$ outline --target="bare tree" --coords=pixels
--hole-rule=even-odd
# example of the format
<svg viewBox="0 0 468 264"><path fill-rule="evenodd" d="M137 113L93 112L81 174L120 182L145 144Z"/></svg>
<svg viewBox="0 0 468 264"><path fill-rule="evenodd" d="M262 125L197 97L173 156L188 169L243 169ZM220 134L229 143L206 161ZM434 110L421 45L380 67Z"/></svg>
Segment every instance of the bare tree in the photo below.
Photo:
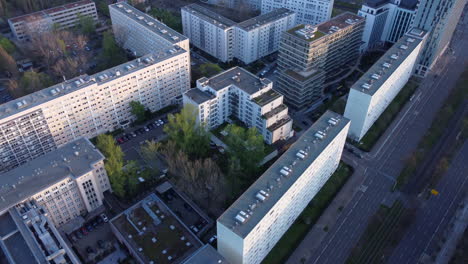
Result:
<svg viewBox="0 0 468 264"><path fill-rule="evenodd" d="M18 75L18 72L15 60L14 59L4 48L0 46L0 70L2 70L10 72L15 79Z"/></svg>

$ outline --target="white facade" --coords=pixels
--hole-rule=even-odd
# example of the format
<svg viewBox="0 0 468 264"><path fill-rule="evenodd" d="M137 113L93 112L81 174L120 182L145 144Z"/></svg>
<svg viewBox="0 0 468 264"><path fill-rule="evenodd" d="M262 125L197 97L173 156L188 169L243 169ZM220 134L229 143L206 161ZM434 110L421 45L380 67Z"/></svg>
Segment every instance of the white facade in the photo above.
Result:
<svg viewBox="0 0 468 264"><path fill-rule="evenodd" d="M325 22L331 18L334 0L300 0L296 1L280 0L261 0L261 13L264 14L268 13L276 9L282 8L286 8L296 13L296 20L297 24L309 24L314 25Z"/></svg>
<svg viewBox="0 0 468 264"><path fill-rule="evenodd" d="M296 25L296 15L295 13L284 8L280 8L268 13L248 20L240 23L235 26L235 35L234 56L246 64L248 64L272 53L278 50L281 36L282 33Z"/></svg>
<svg viewBox="0 0 468 264"><path fill-rule="evenodd" d="M182 94L190 88L190 60L188 52L181 49L174 48L166 51L147 55L140 58L90 76L84 75L0 105L0 168L0 172L8 170L50 151L79 137L91 138L103 133L117 129L127 127L134 118L131 112L130 101L140 101L148 110L155 111L172 104L176 104L182 102Z"/></svg>
<svg viewBox="0 0 468 264"><path fill-rule="evenodd" d="M261 79L242 68L236 67L217 75L209 79L203 78L197 80L197 88L192 89L184 94L184 104L192 104L198 109L198 121L205 124L208 129L212 129L228 121L229 116L234 116L249 127L255 127L264 138L265 142L271 144L282 139L286 139L292 136L292 120L289 116L287 106L283 104L283 96L272 89L272 82L267 79Z"/></svg>
<svg viewBox="0 0 468 264"><path fill-rule="evenodd" d="M114 34L117 41L122 47L131 51L137 56L140 56L159 51L164 51L176 45L190 53L189 44L189 39L152 17L142 12L125 2L121 2L115 4L109 5L109 10Z"/></svg>
<svg viewBox="0 0 468 264"><path fill-rule="evenodd" d="M351 87L346 106L344 116L352 121L349 133L349 137L359 142L399 92L405 85L413 73L414 67L422 46L426 37L426 33L418 29L412 29L396 43Z"/></svg>
<svg viewBox="0 0 468 264"><path fill-rule="evenodd" d="M318 120L252 185L221 216L217 221L218 250L231 264L256 264L261 262L301 213L310 201L318 192L327 181L337 168L339 163L349 127L349 120L335 113L328 111Z"/></svg>
<svg viewBox="0 0 468 264"><path fill-rule="evenodd" d="M57 25L62 29L70 28L76 26L79 21L79 15L84 16L89 16L96 22L98 18L95 3L89 0L84 0L48 9L25 15L8 19L9 26L15 37L19 41L24 41L29 40L32 33L39 33L49 31L56 25Z"/></svg>

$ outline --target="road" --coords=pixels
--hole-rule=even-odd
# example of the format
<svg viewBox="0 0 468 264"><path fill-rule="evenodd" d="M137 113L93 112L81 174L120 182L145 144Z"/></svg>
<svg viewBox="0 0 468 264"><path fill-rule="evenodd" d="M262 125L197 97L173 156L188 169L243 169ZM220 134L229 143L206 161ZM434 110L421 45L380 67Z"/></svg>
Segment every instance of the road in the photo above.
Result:
<svg viewBox="0 0 468 264"><path fill-rule="evenodd" d="M458 79L463 70L467 65L468 49L464 48L468 45L468 34L464 34L467 27L466 23L459 23L459 29L453 39L452 46L456 56L449 52L442 55L434 67L432 72L423 80L420 86L416 91L416 98L405 106L368 155L361 159L350 153L344 153L343 160L355 168L354 176L363 178L362 184L355 188L362 188L366 191L356 192L342 211L336 222L329 224L330 228L324 239L315 248L305 244L300 245L287 262L293 264L300 263L300 258L305 258L307 263L344 263L365 229L371 216L375 214L381 203L390 203L400 194L389 192L405 164L405 160L413 153L424 134L430 126L432 121ZM311 231L307 236L312 235ZM464 21L468 20L465 16Z"/></svg>

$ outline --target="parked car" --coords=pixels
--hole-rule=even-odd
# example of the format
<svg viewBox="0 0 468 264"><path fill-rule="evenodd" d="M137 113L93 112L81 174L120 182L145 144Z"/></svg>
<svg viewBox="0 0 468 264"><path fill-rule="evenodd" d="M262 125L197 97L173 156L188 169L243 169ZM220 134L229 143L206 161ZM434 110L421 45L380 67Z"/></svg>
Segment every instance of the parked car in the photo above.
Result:
<svg viewBox="0 0 468 264"><path fill-rule="evenodd" d="M89 254L94 253L94 249L91 249L93 248L89 246L86 248L86 252Z"/></svg>
<svg viewBox="0 0 468 264"><path fill-rule="evenodd" d="M75 233L76 237L79 239L83 238L83 235L81 231L79 230L78 229Z"/></svg>
<svg viewBox="0 0 468 264"><path fill-rule="evenodd" d="M140 128L135 131L140 132L138 133L142 134L146 131L145 130L144 128Z"/></svg>
<svg viewBox="0 0 468 264"><path fill-rule="evenodd" d="M69 237L71 238L69 239L73 242L76 242L78 240L75 234L72 233Z"/></svg>
<svg viewBox="0 0 468 264"><path fill-rule="evenodd" d="M105 214L101 214L100 216L105 223L107 223L109 221L106 215Z"/></svg>
<svg viewBox="0 0 468 264"><path fill-rule="evenodd" d="M86 229L89 233L90 232L95 229L93 228L92 224L88 224L86 225Z"/></svg>
<svg viewBox="0 0 468 264"><path fill-rule="evenodd" d="M144 126L144 130L147 132L151 131L150 130L147 126Z"/></svg>
<svg viewBox="0 0 468 264"><path fill-rule="evenodd" d="M103 224L104 222L102 218L98 216L97 218L96 216L96 221L98 224L99 225Z"/></svg>
<svg viewBox="0 0 468 264"><path fill-rule="evenodd" d="M138 136L137 135L135 132L131 132L131 136L134 137Z"/></svg>
<svg viewBox="0 0 468 264"><path fill-rule="evenodd" d="M217 239L217 235L212 236L209 240L209 243L214 243Z"/></svg>
<svg viewBox="0 0 468 264"><path fill-rule="evenodd" d="M87 235L88 233L87 229L84 227L83 227L79 230L81 231L83 235Z"/></svg>

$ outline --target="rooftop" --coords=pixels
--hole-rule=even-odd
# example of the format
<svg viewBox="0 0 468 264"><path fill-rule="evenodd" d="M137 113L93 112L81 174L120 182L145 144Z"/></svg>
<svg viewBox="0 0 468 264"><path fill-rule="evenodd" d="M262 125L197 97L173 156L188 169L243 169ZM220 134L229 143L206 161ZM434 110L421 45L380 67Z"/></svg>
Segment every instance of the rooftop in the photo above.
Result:
<svg viewBox="0 0 468 264"><path fill-rule="evenodd" d="M158 20L147 14L142 12L125 2L119 2L114 4L109 5L109 8L119 11L125 15L131 18L136 22L150 30L159 36L165 39L172 44L176 44L188 38L179 33Z"/></svg>
<svg viewBox="0 0 468 264"><path fill-rule="evenodd" d="M83 1L79 1L71 3L70 3L60 6L55 7L48 9L24 15L15 17L8 19L13 23L15 23L23 21L25 22L32 21L39 19L46 18L53 14L57 12L64 11L71 8L75 8L75 7L89 4L94 2L90 0L81 0Z"/></svg>
<svg viewBox="0 0 468 264"><path fill-rule="evenodd" d="M282 96L281 94L272 89L252 99L258 104L258 105L263 106L269 103Z"/></svg>
<svg viewBox="0 0 468 264"><path fill-rule="evenodd" d="M189 90L184 94L184 95L188 97L192 100L198 104L201 104L205 102L214 98L214 96L207 92L201 90L197 88L193 88Z"/></svg>
<svg viewBox="0 0 468 264"><path fill-rule="evenodd" d="M425 32L419 29L413 28L396 42L362 77L356 82L354 84L351 88L360 92L372 95L379 89L403 62L423 40L425 37Z"/></svg>
<svg viewBox="0 0 468 264"><path fill-rule="evenodd" d="M100 85L112 80L119 78L128 74L157 63L176 56L186 52L186 51L178 47L175 47L164 52L157 52L145 55L139 58L95 74L90 76L86 75L82 75L36 92L8 102L0 105L0 120L16 114L31 108L52 100L64 95L71 93L94 84Z"/></svg>
<svg viewBox="0 0 468 264"><path fill-rule="evenodd" d="M104 159L104 157L94 146L88 139L80 138L67 144L62 147L30 161L21 166L0 175L0 211L6 209L15 205L19 202L68 177L78 177L87 172L93 169L91 165Z"/></svg>
<svg viewBox="0 0 468 264"><path fill-rule="evenodd" d="M111 220L111 224L116 228L112 229L120 234L137 254L145 263L152 261L159 264L180 263L200 248L203 244L198 239L162 201L154 194L151 194L144 199L115 217Z"/></svg>
<svg viewBox="0 0 468 264"><path fill-rule="evenodd" d="M249 19L238 24L237 23L237 27L239 27L245 30L249 31L262 26L270 23L274 21L291 15L295 13L294 12L288 9L284 8L280 8L272 11L268 13Z"/></svg>
<svg viewBox="0 0 468 264"><path fill-rule="evenodd" d="M225 226L241 237L245 238L252 230L274 206L279 200L303 174L310 165L332 141L337 135L349 122L349 120L331 111L328 111L320 117L283 155L262 175L220 216L217 221ZM321 131L324 133L317 133Z"/></svg>
<svg viewBox="0 0 468 264"><path fill-rule="evenodd" d="M183 264L229 264L227 260L216 251L211 245L207 244L206 244L192 255L191 257L186 260Z"/></svg>
<svg viewBox="0 0 468 264"><path fill-rule="evenodd" d="M182 9L194 14L195 14L199 17L204 19L204 20L213 24L223 29L229 28L230 27L236 24L237 23L209 9L197 4L192 4L182 7Z"/></svg>
<svg viewBox="0 0 468 264"><path fill-rule="evenodd" d="M234 67L210 78L201 78L199 81L203 80L202 85L206 85L217 91L223 89L232 85L237 87L242 90L251 95L265 88L267 85L273 83L268 79L260 78L246 70L240 67Z"/></svg>

